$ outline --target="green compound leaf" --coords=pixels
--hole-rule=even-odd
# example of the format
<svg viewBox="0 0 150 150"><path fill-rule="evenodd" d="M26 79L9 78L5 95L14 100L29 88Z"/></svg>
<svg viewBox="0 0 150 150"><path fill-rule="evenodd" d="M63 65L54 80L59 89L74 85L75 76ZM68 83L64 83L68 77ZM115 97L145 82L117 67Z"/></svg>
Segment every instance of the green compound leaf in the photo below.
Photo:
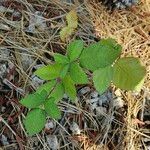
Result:
<svg viewBox="0 0 150 150"><path fill-rule="evenodd" d="M63 84L65 89L65 93L69 96L71 100L75 100L76 96L76 90L74 81L73 81L69 75L66 75L64 79L63 80Z"/></svg>
<svg viewBox="0 0 150 150"><path fill-rule="evenodd" d="M56 62L61 64L65 64L69 63L69 61L68 57L57 53L55 53L54 56L54 58Z"/></svg>
<svg viewBox="0 0 150 150"><path fill-rule="evenodd" d="M145 67L141 66L139 59L130 57L126 57L128 58L122 58L117 61L113 68L114 68L113 79L113 83L118 87L125 90L132 90L136 89L137 85L139 90L139 85L142 86L142 84L140 84L145 76L146 75L146 71Z"/></svg>
<svg viewBox="0 0 150 150"><path fill-rule="evenodd" d="M92 44L86 48L85 49L84 48L80 57L80 62L83 67L92 71L94 71L100 68L105 68L103 67L109 66L120 56L121 52L121 46L116 43L115 40L108 38L109 39L100 40L102 41Z"/></svg>
<svg viewBox="0 0 150 150"><path fill-rule="evenodd" d="M46 80L50 80L58 78L60 74L61 68L62 70L62 65L57 63L56 63L52 65L49 65L42 67L37 70L36 70L34 74L40 77L41 79Z"/></svg>
<svg viewBox="0 0 150 150"><path fill-rule="evenodd" d="M34 135L34 134L38 133L44 128L46 121L46 116L45 111L44 111L40 109L34 109L28 113L24 121L25 128L30 136Z"/></svg>
<svg viewBox="0 0 150 150"><path fill-rule="evenodd" d="M72 63L69 71L71 71L69 73L72 79L75 83L76 84L87 84L88 83L88 79L86 74L83 70L79 65L78 63Z"/></svg>
<svg viewBox="0 0 150 150"><path fill-rule="evenodd" d="M105 92L110 85L112 78L113 74L113 70L111 66L110 66L103 68L99 68L98 70L94 71L93 75L93 79L94 85L97 91L101 94Z"/></svg>
<svg viewBox="0 0 150 150"><path fill-rule="evenodd" d="M25 98L21 99L20 103L23 105L28 108L35 108L39 106L44 103L46 96L47 96L47 92L44 90L39 93L35 93L27 95Z"/></svg>
<svg viewBox="0 0 150 150"><path fill-rule="evenodd" d="M80 40L76 40L72 42L68 45L67 50L67 54L70 60L70 62L71 62L77 59L80 55L84 46L83 41Z"/></svg>
<svg viewBox="0 0 150 150"><path fill-rule="evenodd" d="M62 83L58 83L55 87L53 91L52 92L49 97L53 97L54 98L56 103L60 101L63 97L65 93L64 87Z"/></svg>
<svg viewBox="0 0 150 150"><path fill-rule="evenodd" d="M60 110L57 105L56 106L55 99L54 98L49 98L45 103L44 105L45 109L45 110L50 117L56 119L60 119L61 118L61 114Z"/></svg>

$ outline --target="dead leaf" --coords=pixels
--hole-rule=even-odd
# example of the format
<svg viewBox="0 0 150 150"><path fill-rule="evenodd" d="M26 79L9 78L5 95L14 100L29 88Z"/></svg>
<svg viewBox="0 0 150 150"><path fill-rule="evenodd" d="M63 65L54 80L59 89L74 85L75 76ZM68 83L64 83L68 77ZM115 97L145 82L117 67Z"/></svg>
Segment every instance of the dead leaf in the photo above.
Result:
<svg viewBox="0 0 150 150"><path fill-rule="evenodd" d="M67 24L67 26L63 28L62 29L60 32L60 37L62 41L64 41L70 37L68 36L71 36L74 32L78 25L78 19L77 14L75 10L70 11L66 16Z"/></svg>
<svg viewBox="0 0 150 150"><path fill-rule="evenodd" d="M69 27L72 28L77 28L78 24L78 19L77 14L75 10L70 11L66 16L66 19Z"/></svg>
<svg viewBox="0 0 150 150"><path fill-rule="evenodd" d="M71 36L75 29L73 28L71 28L67 26L68 27L64 27L60 32L60 37L62 41L65 41L66 38L67 40L69 36Z"/></svg>

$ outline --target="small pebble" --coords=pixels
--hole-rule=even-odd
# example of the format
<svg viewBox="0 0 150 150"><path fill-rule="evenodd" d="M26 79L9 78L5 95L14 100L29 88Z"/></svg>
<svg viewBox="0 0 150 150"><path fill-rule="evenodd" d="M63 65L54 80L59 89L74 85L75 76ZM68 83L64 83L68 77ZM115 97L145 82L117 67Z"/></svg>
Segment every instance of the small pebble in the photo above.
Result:
<svg viewBox="0 0 150 150"><path fill-rule="evenodd" d="M117 109L122 108L124 106L124 102L121 97L117 97L117 98L113 100L113 106Z"/></svg>
<svg viewBox="0 0 150 150"><path fill-rule="evenodd" d="M3 145L6 146L4 145L9 145L9 144L8 140L6 136L2 134L1 139L0 139Z"/></svg>
<svg viewBox="0 0 150 150"><path fill-rule="evenodd" d="M59 147L58 138L54 135L47 135L46 137L49 148L53 149L51 150L55 150L59 149Z"/></svg>
<svg viewBox="0 0 150 150"><path fill-rule="evenodd" d="M48 130L52 129L57 125L53 122L55 121L49 120L48 121L45 125L45 128Z"/></svg>
<svg viewBox="0 0 150 150"><path fill-rule="evenodd" d="M42 12L38 11L37 11L32 15L30 16L29 25L27 29L27 33L28 32L34 33L36 29L37 26L39 28L37 29L44 30L47 28L47 27L45 18L42 16Z"/></svg>
<svg viewBox="0 0 150 150"><path fill-rule="evenodd" d="M14 10L9 8L3 7L5 6L0 6L0 12L3 13L10 12L8 13L13 13Z"/></svg>
<svg viewBox="0 0 150 150"><path fill-rule="evenodd" d="M73 122L70 126L70 130L72 131L73 135L80 135L81 133L81 131L77 123L75 122Z"/></svg>

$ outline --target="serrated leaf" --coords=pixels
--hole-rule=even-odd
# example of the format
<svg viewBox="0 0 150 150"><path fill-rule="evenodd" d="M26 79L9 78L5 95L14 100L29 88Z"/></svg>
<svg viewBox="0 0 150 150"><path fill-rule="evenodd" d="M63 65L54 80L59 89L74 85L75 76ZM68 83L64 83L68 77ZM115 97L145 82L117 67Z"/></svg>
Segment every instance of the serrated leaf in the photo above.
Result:
<svg viewBox="0 0 150 150"><path fill-rule="evenodd" d="M72 28L68 26L67 26L63 28L62 29L60 32L60 37L63 42L67 39L74 33L75 29L76 28Z"/></svg>
<svg viewBox="0 0 150 150"><path fill-rule="evenodd" d="M25 128L30 136L34 135L34 134L38 133L44 128L46 121L46 116L45 111L44 111L40 109L34 109L28 113L24 121Z"/></svg>
<svg viewBox="0 0 150 150"><path fill-rule="evenodd" d="M58 53L55 53L54 56L55 61L58 63L64 64L69 63L69 61L68 57Z"/></svg>
<svg viewBox="0 0 150 150"><path fill-rule="evenodd" d="M68 45L67 50L67 54L70 59L71 62L77 59L80 55L82 51L84 46L83 41L79 40L76 40L72 42Z"/></svg>
<svg viewBox="0 0 150 150"><path fill-rule="evenodd" d="M66 75L64 79L63 80L63 84L65 89L65 93L69 96L71 100L75 100L76 96L76 90L74 81L73 81L69 75Z"/></svg>
<svg viewBox="0 0 150 150"><path fill-rule="evenodd" d="M114 69L113 78L113 83L118 87L125 90L134 90L141 81L142 81L146 74L146 70L145 67L141 66L140 62L138 58L126 57L128 58L122 58L117 61L113 68Z"/></svg>
<svg viewBox="0 0 150 150"><path fill-rule="evenodd" d="M46 83L39 87L36 91L36 93L39 93L43 90L47 91L47 93L51 95L48 96L51 97L55 98L56 102L57 102L63 98L64 94L65 93L64 88L62 84L63 83L58 83L56 84L57 81L55 80L51 80L51 81Z"/></svg>
<svg viewBox="0 0 150 150"><path fill-rule="evenodd" d="M112 78L113 74L113 70L111 66L110 66L103 68L99 68L98 70L94 71L93 75L93 79L94 85L97 91L101 94L105 92L110 85Z"/></svg>
<svg viewBox="0 0 150 150"><path fill-rule="evenodd" d="M52 80L40 86L36 91L36 93L40 93L44 90L48 93L49 93L56 83L56 80Z"/></svg>
<svg viewBox="0 0 150 150"><path fill-rule="evenodd" d="M47 92L44 90L39 93L35 93L27 95L25 98L21 99L20 103L26 107L29 108L35 108L39 106L43 103L44 103L45 99L47 95Z"/></svg>
<svg viewBox="0 0 150 150"><path fill-rule="evenodd" d="M77 14L75 10L71 10L66 16L66 19L69 27L73 28L77 28L78 24L78 19Z"/></svg>
<svg viewBox="0 0 150 150"><path fill-rule="evenodd" d="M60 78L64 78L68 72L70 67L70 64L65 64L67 65L64 65L60 74Z"/></svg>
<svg viewBox="0 0 150 150"><path fill-rule="evenodd" d="M87 84L88 83L88 79L86 74L83 70L79 65L78 63L72 63L70 67L69 73L72 79L75 83L76 84Z"/></svg>
<svg viewBox="0 0 150 150"><path fill-rule="evenodd" d="M47 100L44 105L45 109L45 110L49 116L55 119L60 119L61 118L61 114L60 110L57 105L56 106L55 99L53 98L51 98Z"/></svg>
<svg viewBox="0 0 150 150"><path fill-rule="evenodd" d="M117 44L114 40L110 39L103 39L105 40L101 40L101 42L99 42L92 44L86 48L85 49L84 48L80 57L80 62L83 67L92 71L94 71L100 68L105 68L103 67L109 66L120 56L121 52L121 46Z"/></svg>
<svg viewBox="0 0 150 150"><path fill-rule="evenodd" d="M58 78L60 74L61 68L62 70L62 65L57 63L54 63L56 64L44 66L35 71L34 74L38 76L42 79L45 80L50 80Z"/></svg>
<svg viewBox="0 0 150 150"><path fill-rule="evenodd" d="M114 39L110 38L106 38L108 39L102 39L101 38L100 43L104 46L112 47L113 48L121 51L122 49L121 45L117 44L117 43Z"/></svg>
<svg viewBox="0 0 150 150"><path fill-rule="evenodd" d="M49 97L53 97L54 98L56 103L62 99L64 95L65 92L64 87L62 83L58 83L52 92Z"/></svg>

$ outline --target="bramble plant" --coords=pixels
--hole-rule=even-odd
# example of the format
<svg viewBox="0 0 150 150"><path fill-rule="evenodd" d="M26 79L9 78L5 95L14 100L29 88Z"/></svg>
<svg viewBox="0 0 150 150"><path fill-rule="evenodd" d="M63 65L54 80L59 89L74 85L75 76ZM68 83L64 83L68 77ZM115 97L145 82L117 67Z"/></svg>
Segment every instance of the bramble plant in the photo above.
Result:
<svg viewBox="0 0 150 150"><path fill-rule="evenodd" d="M39 132L43 129L46 122L46 117L47 115L55 119L61 119L61 112L56 104L63 98L63 94L67 94L69 98L73 101L76 99L76 85L81 84L90 84L91 78L93 79L93 84L97 91L101 94L105 92L110 85L112 83L118 87L125 90L138 90L142 85L146 73L146 69L140 63L138 58L131 57L119 58L121 54L121 45L117 44L115 40L109 38L107 39L103 39L99 42L92 44L85 48L82 40L76 40L72 42L67 46L66 55L62 55L58 53L54 53L54 64L44 66L35 71L35 75L48 82L41 86L33 93L28 95L19 102L26 107L32 110L28 113L24 122L25 127L29 135L33 135Z"/></svg>

